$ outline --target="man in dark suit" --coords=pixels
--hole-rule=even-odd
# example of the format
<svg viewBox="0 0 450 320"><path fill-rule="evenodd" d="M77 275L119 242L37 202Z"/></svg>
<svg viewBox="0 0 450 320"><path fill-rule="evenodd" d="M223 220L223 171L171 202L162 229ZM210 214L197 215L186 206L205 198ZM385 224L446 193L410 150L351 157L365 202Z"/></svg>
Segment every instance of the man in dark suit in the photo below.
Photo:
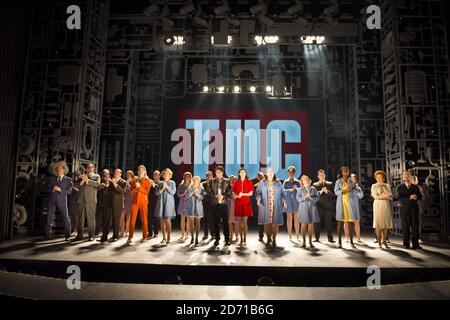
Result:
<svg viewBox="0 0 450 320"><path fill-rule="evenodd" d="M124 192L131 187L126 181L122 179L122 170L117 168L114 172L113 178L109 180L109 185L106 189L108 193L107 192L105 196L105 200L109 202L108 207L111 209L103 211L102 233L101 242L107 241L108 235L110 231L112 224L113 228L113 241L115 242L119 238L120 224L120 219L121 213L124 207Z"/></svg>
<svg viewBox="0 0 450 320"><path fill-rule="evenodd" d="M52 227L56 209L62 216L64 223L65 240L68 241L71 233L71 225L68 213L68 200L67 196L72 193L72 179L66 176L68 169L67 165L64 163L59 163L55 165L56 176L51 176L49 188L50 193L48 205L48 209L47 224L45 230L45 238L48 239L52 238Z"/></svg>
<svg viewBox="0 0 450 320"><path fill-rule="evenodd" d="M255 191L258 187L259 183L265 179L263 172L258 172L256 178L257 179L252 180L252 181L254 185L254 189ZM262 242L264 239L264 225L262 224L258 224L258 240ZM256 201L255 192L254 192L251 198L253 212L258 212L258 207Z"/></svg>
<svg viewBox="0 0 450 320"><path fill-rule="evenodd" d="M224 173L224 168L221 166L217 166L215 170L216 177L209 182L208 186L207 193L209 197L211 206L211 211L213 219L215 241L214 245L216 246L219 245L220 237L220 224L222 224L224 237L225 237L225 245L230 245L229 236L228 213L228 208L226 200L228 198L231 196L231 189L230 185L229 180L223 177Z"/></svg>
<svg viewBox="0 0 450 320"><path fill-rule="evenodd" d="M420 249L419 240L419 209L417 200L421 200L422 197L418 186L411 183L411 174L406 170L402 175L403 183L397 187L397 192L399 201L400 215L402 224L403 238L403 243L406 249L410 249L410 238L412 234L412 245L413 249Z"/></svg>
<svg viewBox="0 0 450 320"><path fill-rule="evenodd" d="M97 198L97 189L100 184L100 176L94 173L94 168L93 164L87 164L85 167L85 173L81 177L81 181L79 189L78 199L78 203L80 207L80 218L78 222L77 235L76 240L82 240L84 231L85 219L87 218L88 229L89 237L89 241L93 241L94 237L95 229L95 218Z"/></svg>
<svg viewBox="0 0 450 320"><path fill-rule="evenodd" d="M96 227L95 228L95 236L97 237L102 229L103 231L103 226L104 216L110 216L112 210L111 193L109 188L110 184L110 173L108 169L103 169L101 179L101 183L97 190L97 204L95 218Z"/></svg>
<svg viewBox="0 0 450 320"><path fill-rule="evenodd" d="M321 227L323 226L327 233L328 240L331 244L334 242L333 238L332 217L335 205L334 202L334 198L333 183L326 180L326 175L324 170L320 169L317 173L317 178L320 180L316 182L313 185L317 190L320 197L317 203L317 207L320 218L320 223L314 224L315 232L315 242L320 242L320 235Z"/></svg>
<svg viewBox="0 0 450 320"><path fill-rule="evenodd" d="M150 190L148 196L149 201L148 202L148 239L154 238L158 237L158 233L160 221L155 218L156 203L158 198L156 194L156 188L161 178L161 173L156 169L153 173L153 179Z"/></svg>

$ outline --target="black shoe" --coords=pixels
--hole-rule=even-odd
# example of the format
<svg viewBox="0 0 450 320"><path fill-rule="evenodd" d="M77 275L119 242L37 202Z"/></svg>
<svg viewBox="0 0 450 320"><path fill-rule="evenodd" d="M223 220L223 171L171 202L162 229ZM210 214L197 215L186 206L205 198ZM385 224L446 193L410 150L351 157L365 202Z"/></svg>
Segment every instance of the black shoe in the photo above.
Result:
<svg viewBox="0 0 450 320"><path fill-rule="evenodd" d="M320 242L320 240L318 239L316 239L312 242Z"/></svg>
<svg viewBox="0 0 450 320"><path fill-rule="evenodd" d="M424 249L419 245L411 247L414 249L412 250L417 250Z"/></svg>
<svg viewBox="0 0 450 320"><path fill-rule="evenodd" d="M225 244L226 246L230 246L231 245L230 241L226 241Z"/></svg>
<svg viewBox="0 0 450 320"><path fill-rule="evenodd" d="M75 238L71 240L72 242L81 241L84 239L80 236L76 236Z"/></svg>
<svg viewBox="0 0 450 320"><path fill-rule="evenodd" d="M94 237L89 237L88 241L90 242L94 241Z"/></svg>
<svg viewBox="0 0 450 320"><path fill-rule="evenodd" d="M214 242L214 246L218 246L220 242L221 241L217 240Z"/></svg>
<svg viewBox="0 0 450 320"><path fill-rule="evenodd" d="M336 242L332 239L329 239L328 242L330 243L334 243Z"/></svg>
<svg viewBox="0 0 450 320"><path fill-rule="evenodd" d="M258 241L263 242L263 238L259 238Z"/></svg>
<svg viewBox="0 0 450 320"><path fill-rule="evenodd" d="M116 242L118 239L119 238L114 238L113 237L112 242Z"/></svg>
<svg viewBox="0 0 450 320"><path fill-rule="evenodd" d="M202 238L202 241L204 241L208 239L208 235L204 235Z"/></svg>

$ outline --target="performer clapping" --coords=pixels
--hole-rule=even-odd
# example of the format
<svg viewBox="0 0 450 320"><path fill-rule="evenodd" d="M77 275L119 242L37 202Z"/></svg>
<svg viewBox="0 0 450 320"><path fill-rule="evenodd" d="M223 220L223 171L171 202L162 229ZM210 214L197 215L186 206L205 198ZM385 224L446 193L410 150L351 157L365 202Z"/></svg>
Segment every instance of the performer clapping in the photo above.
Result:
<svg viewBox="0 0 450 320"><path fill-rule="evenodd" d="M196 246L199 242L198 239L200 228L201 218L204 216L202 200L203 200L205 191L202 186L200 176L193 176L192 183L187 190L188 196L187 207L188 217L190 221L191 240L190 245L194 244L194 242ZM194 237L194 229L195 231L195 240Z"/></svg>
<svg viewBox="0 0 450 320"><path fill-rule="evenodd" d="M140 165L138 168L138 177L132 180L131 187L131 220L128 241L128 243L131 243L134 233L135 226L137 218L138 210L141 218L143 236L142 241L147 241L148 225L147 221L148 199L148 194L152 183L151 179L147 175L147 171L144 165Z"/></svg>
<svg viewBox="0 0 450 320"><path fill-rule="evenodd" d="M287 216L287 227L289 239L293 238L292 237L292 223L294 223L295 231L297 240L299 240L299 232L298 209L297 190L300 186L299 180L295 178L296 170L294 166L290 166L288 169L289 178L285 180L283 184L283 188L285 189L287 206L286 210Z"/></svg>
<svg viewBox="0 0 450 320"><path fill-rule="evenodd" d="M349 231L350 242L352 247L355 248L353 241L354 227L354 222L357 218L357 213L355 209L356 205L355 204L356 199L353 197L351 197L351 192L354 190L355 186L354 182L349 177L350 173L349 168L345 166L340 168L339 174L339 178L335 184L335 193L337 197L336 206L336 219L338 222L338 239L339 247L342 248L342 242L341 240L344 223L348 223Z"/></svg>
<svg viewBox="0 0 450 320"><path fill-rule="evenodd" d="M235 199L234 215L239 223L240 245L246 245L246 239L248 231L247 221L249 217L253 215L251 202L250 198L253 194L254 189L252 181L247 178L247 172L245 168L241 168L238 173L239 177L234 183L232 187L232 191Z"/></svg>
<svg viewBox="0 0 450 320"><path fill-rule="evenodd" d="M267 179L260 182L259 183L255 193L258 209L258 225L264 225L264 230L267 237L267 244L276 247L276 239L278 232L279 226L284 224L283 213L283 208L287 209L286 196L281 182L276 179L273 169L269 168L267 171Z"/></svg>
<svg viewBox="0 0 450 320"><path fill-rule="evenodd" d="M188 238L189 230L189 221L187 207L188 196L187 191L190 186L192 182L192 174L189 172L185 172L183 175L183 180L178 187L177 194L179 198L179 202L177 210L177 215L181 216L180 217L181 231L181 238L178 240L183 241Z"/></svg>
<svg viewBox="0 0 450 320"><path fill-rule="evenodd" d="M163 180L159 182L155 192L158 197L156 206L155 217L161 220L161 229L163 237L161 243L170 243L171 224L171 220L176 218L175 201L174 196L176 192L176 186L175 181L171 180L173 173L169 168L162 171L162 176Z"/></svg>
<svg viewBox="0 0 450 320"><path fill-rule="evenodd" d="M307 175L303 175L300 180L302 185L297 192L297 199L299 202L299 210L298 208L299 221L301 224L301 229L303 241L302 247L305 248L306 246L306 230L308 227L309 243L310 247L314 248L312 241L312 236L315 222L319 224L320 220L316 204L319 199L319 195L315 187L311 186L311 180Z"/></svg>

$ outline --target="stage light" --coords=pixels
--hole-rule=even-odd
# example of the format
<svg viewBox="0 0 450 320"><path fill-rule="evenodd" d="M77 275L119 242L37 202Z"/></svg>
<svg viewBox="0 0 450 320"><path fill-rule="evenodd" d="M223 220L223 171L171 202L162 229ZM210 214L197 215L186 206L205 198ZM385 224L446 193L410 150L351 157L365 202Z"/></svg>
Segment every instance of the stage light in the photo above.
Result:
<svg viewBox="0 0 450 320"><path fill-rule="evenodd" d="M234 86L233 88L233 92L237 93L240 92L240 87L238 86Z"/></svg>
<svg viewBox="0 0 450 320"><path fill-rule="evenodd" d="M225 90L224 86L220 86L216 89L221 93L223 93Z"/></svg>
<svg viewBox="0 0 450 320"><path fill-rule="evenodd" d="M255 36L255 43L259 46L267 44L273 44L278 42L279 41L279 37L277 36L263 36L265 37L259 36Z"/></svg>
<svg viewBox="0 0 450 320"><path fill-rule="evenodd" d="M203 86L203 92L209 92L209 87L207 86Z"/></svg>
<svg viewBox="0 0 450 320"><path fill-rule="evenodd" d="M181 45L185 44L184 37L182 36L174 36L174 45Z"/></svg>
<svg viewBox="0 0 450 320"><path fill-rule="evenodd" d="M268 86L270 85L266 86L266 91L267 93L271 93L272 91L272 86Z"/></svg>
<svg viewBox="0 0 450 320"><path fill-rule="evenodd" d="M254 86L250 86L250 90L249 88L250 92L252 92L252 93L256 92L256 87Z"/></svg>
<svg viewBox="0 0 450 320"><path fill-rule="evenodd" d="M232 36L230 35L228 35L227 39L227 43L230 44L231 44L232 40ZM211 44L214 45L214 36L211 36Z"/></svg>
<svg viewBox="0 0 450 320"><path fill-rule="evenodd" d="M325 37L323 36L302 36L300 39L300 41L304 44L321 44L325 41Z"/></svg>

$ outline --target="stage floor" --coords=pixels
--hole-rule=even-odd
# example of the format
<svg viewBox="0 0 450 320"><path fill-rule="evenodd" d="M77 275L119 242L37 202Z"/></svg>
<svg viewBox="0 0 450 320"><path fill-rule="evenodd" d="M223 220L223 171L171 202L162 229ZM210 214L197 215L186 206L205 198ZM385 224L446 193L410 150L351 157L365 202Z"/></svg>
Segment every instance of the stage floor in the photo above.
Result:
<svg viewBox="0 0 450 320"><path fill-rule="evenodd" d="M387 285L378 290L369 290L365 287L348 288L328 287L303 287L299 288L285 287L237 286L182 285L133 284L101 283L83 282L80 290L67 290L66 280L0 271L0 295L25 299L78 300L106 299L111 300L148 300L178 300L182 301L191 300L325 300L333 299L340 300L397 300L450 299L450 281L442 281L422 283Z"/></svg>
<svg viewBox="0 0 450 320"><path fill-rule="evenodd" d="M367 268L374 265L380 268L380 284L387 285L450 280L450 248L449 244L433 243L422 243L423 250L406 250L401 246L402 240L398 237L391 235L391 249L380 249L373 241L372 235L363 236L364 241L353 250L349 243L344 242L344 248L340 249L334 244L326 242L316 243L316 248L301 248L299 241L290 241L284 231L277 238L278 247L272 248L259 241L256 232L251 232L248 236L248 247L240 247L237 243L225 248L222 242L218 248L214 247L211 239L196 247L189 245L188 241L182 242L174 240L168 245L160 244L161 236L143 243L137 240L129 246L124 238L116 242L101 243L97 241L65 242L62 238L49 241L42 241L42 237L18 237L14 240L0 244L0 270L64 279L68 277L67 267L75 264L81 269L83 281L96 282L148 284L181 284L190 285L243 286L268 285L286 287L357 287L366 286L369 277L373 272ZM180 232L173 232L172 237L177 240L180 236Z"/></svg>
<svg viewBox="0 0 450 320"><path fill-rule="evenodd" d="M382 268L450 268L450 245L438 243L421 243L423 250L408 250L403 248L401 238L394 236L390 236L391 244L391 249L380 249L372 237L368 235L363 237L363 243L355 243L357 249L352 249L349 243L343 242L343 249L339 249L336 244L328 243L325 238L319 243L314 243L316 248L301 248L301 244L295 240L290 241L284 232L279 235L276 248L266 247L263 243L258 241L256 232L251 232L248 236L248 243L246 247L240 247L237 242L225 248L222 239L219 247L214 248L213 241L209 239L194 247L189 245L189 241L181 242L176 240L181 236L180 232L173 232L171 244L165 245L160 245L161 236L142 243L138 240L140 235L138 231L132 244L128 245L125 238L120 239L116 242L107 242L103 244L97 241L89 242L85 241L70 243L64 242L61 238L53 240L44 241L39 237L18 236L13 240L0 243L0 259L15 259L57 261L130 263L139 264L173 265L194 266L198 265L207 266L310 267L358 268L376 265Z"/></svg>

